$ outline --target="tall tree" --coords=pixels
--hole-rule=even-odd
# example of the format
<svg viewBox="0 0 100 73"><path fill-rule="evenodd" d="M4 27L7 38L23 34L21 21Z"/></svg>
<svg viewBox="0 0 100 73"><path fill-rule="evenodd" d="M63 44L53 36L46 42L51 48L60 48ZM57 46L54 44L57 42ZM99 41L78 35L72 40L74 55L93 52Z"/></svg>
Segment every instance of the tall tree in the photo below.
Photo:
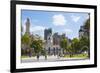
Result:
<svg viewBox="0 0 100 73"><path fill-rule="evenodd" d="M30 36L26 34L24 34L21 39L21 42L26 45L29 44L30 44Z"/></svg>
<svg viewBox="0 0 100 73"><path fill-rule="evenodd" d="M37 40L33 40L31 44L31 47L34 48L35 55L39 55L43 50L43 41L39 39Z"/></svg>
<svg viewBox="0 0 100 73"><path fill-rule="evenodd" d="M88 55L90 58L90 41L88 37L84 36L85 37L81 37L80 42L81 50L84 51L88 51Z"/></svg>
<svg viewBox="0 0 100 73"><path fill-rule="evenodd" d="M71 58L73 55L74 49L73 49L71 44L69 45L68 46L68 52Z"/></svg>
<svg viewBox="0 0 100 73"><path fill-rule="evenodd" d="M31 42L30 36L28 34L24 34L21 38L21 44L25 46L22 46L22 48L24 48L29 55L30 50L30 46Z"/></svg>
<svg viewBox="0 0 100 73"><path fill-rule="evenodd" d="M61 48L63 49L63 53L67 51L68 42L66 38L62 38L60 44Z"/></svg>
<svg viewBox="0 0 100 73"><path fill-rule="evenodd" d="M90 18L86 20L85 25L85 30L86 28L89 32L90 28Z"/></svg>
<svg viewBox="0 0 100 73"><path fill-rule="evenodd" d="M72 40L72 44L71 45L73 49L73 53L76 54L79 52L80 48L79 39L75 38Z"/></svg>

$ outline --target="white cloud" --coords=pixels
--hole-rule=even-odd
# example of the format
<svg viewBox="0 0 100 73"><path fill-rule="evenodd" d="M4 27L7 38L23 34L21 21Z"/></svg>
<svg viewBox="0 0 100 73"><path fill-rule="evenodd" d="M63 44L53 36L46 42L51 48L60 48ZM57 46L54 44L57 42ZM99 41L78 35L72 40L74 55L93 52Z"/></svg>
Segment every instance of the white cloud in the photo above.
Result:
<svg viewBox="0 0 100 73"><path fill-rule="evenodd" d="M77 16L72 15L71 17L74 22L78 22L80 18L81 17Z"/></svg>
<svg viewBox="0 0 100 73"><path fill-rule="evenodd" d="M66 34L66 36L67 36L73 33L73 30L69 29L63 29L62 31L58 31L59 34L62 35L62 33Z"/></svg>
<svg viewBox="0 0 100 73"><path fill-rule="evenodd" d="M35 34L33 35L37 34L41 36L43 39L44 35L43 36L44 32L45 27L41 26L32 25L31 23L30 28L30 34ZM24 25L26 24L22 25L23 29L23 33L21 34L25 34L26 30L26 25Z"/></svg>
<svg viewBox="0 0 100 73"><path fill-rule="evenodd" d="M41 26L37 26L33 24L30 22L30 33L32 33L40 31L44 31L45 27ZM26 21L27 20L23 20L22 23L22 27L23 31L22 34L25 34L26 30L26 23L25 25ZM33 20L37 22L39 20Z"/></svg>
<svg viewBox="0 0 100 73"><path fill-rule="evenodd" d="M30 33L36 35L36 34L40 36L41 36L42 40L44 36L44 31L46 28L47 27L33 25L33 26L30 27Z"/></svg>
<svg viewBox="0 0 100 73"><path fill-rule="evenodd" d="M30 29L31 34L33 32L42 31L46 28L42 26L31 26Z"/></svg>
<svg viewBox="0 0 100 73"><path fill-rule="evenodd" d="M53 24L57 26L63 25L67 24L66 23L65 17L61 14L57 14L59 15L54 15L53 18Z"/></svg>

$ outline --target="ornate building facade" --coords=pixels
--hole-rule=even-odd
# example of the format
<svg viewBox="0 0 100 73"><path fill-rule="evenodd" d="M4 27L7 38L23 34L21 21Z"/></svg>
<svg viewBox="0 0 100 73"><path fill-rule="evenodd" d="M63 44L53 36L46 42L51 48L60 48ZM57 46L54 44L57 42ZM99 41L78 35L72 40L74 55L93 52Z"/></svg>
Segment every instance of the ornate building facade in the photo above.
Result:
<svg viewBox="0 0 100 73"><path fill-rule="evenodd" d="M58 33L54 33L52 36L52 29L48 28L50 29L46 29L44 30L44 34L45 46L44 47L48 55L60 55L64 52L63 51L60 46L60 42L62 35L58 35Z"/></svg>
<svg viewBox="0 0 100 73"><path fill-rule="evenodd" d="M83 37L86 36L84 37L89 37L89 32L86 28L85 30L85 26L84 25L80 27L79 34L79 38Z"/></svg>
<svg viewBox="0 0 100 73"><path fill-rule="evenodd" d="M53 43L52 33L52 29L50 28L51 29L46 29L44 30L44 34L45 46L44 47L48 55L52 55Z"/></svg>

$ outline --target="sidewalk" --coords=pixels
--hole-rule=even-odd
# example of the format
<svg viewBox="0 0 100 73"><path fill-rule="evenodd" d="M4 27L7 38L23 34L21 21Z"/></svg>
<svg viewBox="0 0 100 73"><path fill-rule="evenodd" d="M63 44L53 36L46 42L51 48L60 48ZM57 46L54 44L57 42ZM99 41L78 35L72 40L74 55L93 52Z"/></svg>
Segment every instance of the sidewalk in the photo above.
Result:
<svg viewBox="0 0 100 73"><path fill-rule="evenodd" d="M69 61L74 60L72 61L79 60L86 60L88 58L67 58L54 56L47 56L47 61L44 56L40 56L38 61L37 58L38 57L35 57L23 58L21 60L22 63L26 63L30 62L28 63L33 62L48 62L61 61Z"/></svg>

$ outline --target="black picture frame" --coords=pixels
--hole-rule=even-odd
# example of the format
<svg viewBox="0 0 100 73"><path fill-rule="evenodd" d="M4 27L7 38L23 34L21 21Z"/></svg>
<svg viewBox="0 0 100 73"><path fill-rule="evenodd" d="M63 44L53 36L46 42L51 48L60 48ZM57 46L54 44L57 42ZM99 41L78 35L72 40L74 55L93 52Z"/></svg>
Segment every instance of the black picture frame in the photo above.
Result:
<svg viewBox="0 0 100 73"><path fill-rule="evenodd" d="M10 27L11 25L11 31L10 29L11 36L10 34L11 37L10 38L11 44L10 42L11 49L10 53L11 52L10 56L11 58L10 64L11 64L10 68L11 70L9 71L14 72L22 72L37 71L41 71L50 70L54 70L69 69L73 69L86 68L97 67L97 6L89 5L83 5L73 4L69 4L55 3L40 2L26 1L11 1L11 15L10 13L11 17L11 22L10 20L11 24ZM94 28L94 49L95 47L94 52L94 64L83 65L79 65L67 66L62 66L52 67L48 67L34 68L28 68L20 69L16 69L16 45L17 47L16 42L16 6L17 4L22 5L32 5L45 6L60 7L65 7L80 8L93 9L94 11L94 25L95 23Z"/></svg>

